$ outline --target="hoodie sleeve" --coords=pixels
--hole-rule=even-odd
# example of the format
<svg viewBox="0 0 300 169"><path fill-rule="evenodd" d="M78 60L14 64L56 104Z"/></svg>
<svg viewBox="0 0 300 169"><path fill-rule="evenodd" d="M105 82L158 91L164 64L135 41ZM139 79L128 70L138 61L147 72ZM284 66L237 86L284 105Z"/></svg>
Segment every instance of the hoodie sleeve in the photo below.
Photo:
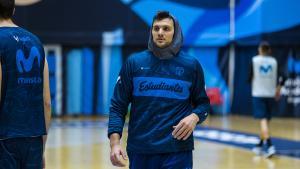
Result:
<svg viewBox="0 0 300 169"><path fill-rule="evenodd" d="M192 103L194 106L193 113L197 114L199 118L199 123L202 123L207 117L211 109L210 104L210 102L205 90L205 84L203 72L202 68L199 62L197 60L196 63L196 67L193 85L192 88Z"/></svg>
<svg viewBox="0 0 300 169"><path fill-rule="evenodd" d="M126 116L128 110L128 106L131 101L132 97L132 91L133 87L132 82L132 66L130 61L129 58L123 66L119 74L114 90L113 96L112 96L110 108L109 113L108 134L108 138L110 135L114 133L118 133L121 138L125 120L125 116Z"/></svg>

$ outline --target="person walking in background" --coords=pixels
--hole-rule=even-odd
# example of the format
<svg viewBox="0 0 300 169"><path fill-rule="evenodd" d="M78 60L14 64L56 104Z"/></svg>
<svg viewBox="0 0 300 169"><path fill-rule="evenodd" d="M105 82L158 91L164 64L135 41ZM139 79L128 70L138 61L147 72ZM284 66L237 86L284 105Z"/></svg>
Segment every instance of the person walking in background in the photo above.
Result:
<svg viewBox="0 0 300 169"><path fill-rule="evenodd" d="M11 19L13 15L15 7L15 0L0 0L0 89L1 96L0 113L0 169L39 169L43 168L44 160L44 150L47 132L49 127L51 112L49 84L49 80L48 65L45 56L43 46L38 38L31 33L15 25Z"/></svg>
<svg viewBox="0 0 300 169"><path fill-rule="evenodd" d="M155 169L159 168L186 169L192 169L192 150L194 149L193 132L197 124L202 123L206 118L210 110L210 104L205 89L205 85L203 71L198 61L193 57L183 52L181 48L183 41L183 35L178 21L166 11L160 11L154 17L148 43L148 50L134 54L127 59L120 72L111 102L109 117L108 134L110 141L111 151L110 156L112 164L120 167L125 166L124 160L128 159L120 144L120 140L129 103L131 103L128 132L127 149L131 169Z"/></svg>
<svg viewBox="0 0 300 169"><path fill-rule="evenodd" d="M279 70L278 65L276 59L272 57L271 52L271 48L268 42L265 41L260 43L258 50L259 54L253 57L251 63L249 77L249 82L251 83L252 89L253 114L254 118L260 120L260 142L252 150L258 155L265 154L266 157L270 157L276 153L276 150L270 138L270 132L268 123L269 123L272 117L272 108L274 104L274 97L277 101L280 96L280 89L284 82L284 80L279 81ZM266 151L264 152L264 144L266 144Z"/></svg>

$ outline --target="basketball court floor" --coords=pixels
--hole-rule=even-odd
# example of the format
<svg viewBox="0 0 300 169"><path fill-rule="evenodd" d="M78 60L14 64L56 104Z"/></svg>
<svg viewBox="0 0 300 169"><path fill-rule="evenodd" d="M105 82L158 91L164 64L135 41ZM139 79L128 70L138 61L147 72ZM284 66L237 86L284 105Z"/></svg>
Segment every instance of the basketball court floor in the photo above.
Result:
<svg viewBox="0 0 300 169"><path fill-rule="evenodd" d="M251 147L259 140L256 134L259 130L259 123L255 121L250 117L238 116L233 116L221 117L211 116L204 124L197 128L194 133L195 139L195 149L193 153L194 163L194 169L296 169L300 168L300 119L290 118L274 118L270 125L275 146L277 147L278 153L273 157L269 159L262 156L256 156L251 151ZM110 153L109 142L107 135L107 118L81 118L69 119L53 119L49 134L48 142L46 148L46 169L117 169L110 162L109 151ZM125 148L126 131L125 127L122 142Z"/></svg>

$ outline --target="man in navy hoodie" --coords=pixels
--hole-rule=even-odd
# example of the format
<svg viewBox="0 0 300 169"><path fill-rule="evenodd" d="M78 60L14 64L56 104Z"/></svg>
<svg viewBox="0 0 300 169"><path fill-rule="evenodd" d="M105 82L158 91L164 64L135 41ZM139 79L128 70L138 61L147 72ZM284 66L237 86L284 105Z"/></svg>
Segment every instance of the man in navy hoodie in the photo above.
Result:
<svg viewBox="0 0 300 169"><path fill-rule="evenodd" d="M198 61L193 57L180 50L183 42L183 35L178 21L166 11L161 11L154 16L148 46L148 50L131 55L124 64L120 72L111 102L109 118L108 135L110 140L111 152L110 157L113 165L121 167L125 166L126 154L120 144L125 118L129 104L131 103L128 131L127 150L131 169L191 169L193 164L192 157L192 150L194 149L193 132L197 124L202 123L206 118L210 110L210 104L205 89L205 85L203 71Z"/></svg>

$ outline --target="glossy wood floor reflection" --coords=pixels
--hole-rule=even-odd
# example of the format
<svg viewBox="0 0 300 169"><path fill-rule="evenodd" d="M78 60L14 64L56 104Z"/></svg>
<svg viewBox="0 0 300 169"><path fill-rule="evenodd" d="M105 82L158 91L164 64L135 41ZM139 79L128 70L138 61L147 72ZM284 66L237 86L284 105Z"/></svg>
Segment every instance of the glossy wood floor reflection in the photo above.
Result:
<svg viewBox="0 0 300 169"><path fill-rule="evenodd" d="M53 120L49 135L48 142L46 148L46 169L116 169L117 167L112 166L109 159L109 144L106 132L106 118L97 118L95 119L57 119ZM195 151L193 152L194 164L194 169L298 169L300 165L300 159L282 156L278 156L268 159L256 156L248 150L217 143L210 142L202 140L195 140ZM205 122L204 126L215 127L225 129L252 133L256 133L259 129L258 122L254 121L251 117L232 116L228 117L211 117ZM279 119L273 119L271 123L272 135L278 137L300 141L300 119L277 118ZM126 130L122 140L125 148Z"/></svg>

